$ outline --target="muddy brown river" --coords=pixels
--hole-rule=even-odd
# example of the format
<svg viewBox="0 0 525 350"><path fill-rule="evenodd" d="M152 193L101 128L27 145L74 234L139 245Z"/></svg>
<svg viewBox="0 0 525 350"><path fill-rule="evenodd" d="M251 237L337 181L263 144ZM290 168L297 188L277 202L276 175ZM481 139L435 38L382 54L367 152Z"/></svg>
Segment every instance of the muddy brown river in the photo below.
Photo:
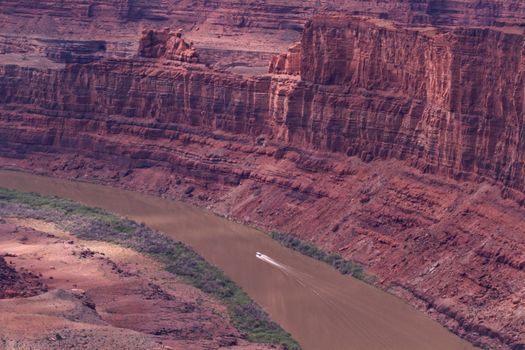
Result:
<svg viewBox="0 0 525 350"><path fill-rule="evenodd" d="M472 346L399 299L350 277L342 275L329 266L285 248L260 231L220 218L209 212L183 203L100 185L47 178L18 172L0 171L0 186L28 192L35 192L67 198L92 206L96 206L141 222L191 246L210 262L222 269L227 275L237 283L301 344L304 350L373 350L377 349L416 350L439 350L474 349ZM257 252L263 254L256 257Z"/></svg>

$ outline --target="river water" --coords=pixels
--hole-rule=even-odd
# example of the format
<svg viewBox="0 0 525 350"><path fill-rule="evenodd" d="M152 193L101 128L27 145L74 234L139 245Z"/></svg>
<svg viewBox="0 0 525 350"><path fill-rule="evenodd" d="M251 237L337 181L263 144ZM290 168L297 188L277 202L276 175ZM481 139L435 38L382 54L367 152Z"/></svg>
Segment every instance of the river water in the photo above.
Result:
<svg viewBox="0 0 525 350"><path fill-rule="evenodd" d="M472 346L399 299L350 277L342 275L329 266L285 248L260 231L228 221L202 209L183 203L91 183L66 181L16 172L0 171L0 186L28 192L35 192L67 198L92 206L96 206L141 222L191 246L208 261L220 268L240 286L301 344L304 350L367 350L384 349L407 350L439 350L474 349Z"/></svg>

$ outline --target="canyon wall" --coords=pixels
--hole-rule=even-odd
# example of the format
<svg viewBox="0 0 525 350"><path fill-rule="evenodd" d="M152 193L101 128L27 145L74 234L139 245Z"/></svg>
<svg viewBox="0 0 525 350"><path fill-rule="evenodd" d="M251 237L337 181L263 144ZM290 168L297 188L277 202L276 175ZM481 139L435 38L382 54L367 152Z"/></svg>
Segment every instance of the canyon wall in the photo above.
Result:
<svg viewBox="0 0 525 350"><path fill-rule="evenodd" d="M88 36L92 39L108 38L126 44L120 49L125 50L141 32L143 28L161 28L168 26L174 29L183 28L192 41L204 48L226 51L234 49L248 52L265 51L275 52L283 51L292 42L298 39L305 23L313 14L330 12L361 15L392 20L400 23L418 26L442 26L457 25L480 26L522 26L525 22L525 4L519 0L401 0L395 1L373 0L293 0L289 1L277 0L246 1L234 0L213 1L197 0L120 0L116 1L100 0L78 0L64 1L48 0L33 2L27 1L5 0L0 3L0 16L3 26L0 35L34 38L47 37L74 40Z"/></svg>
<svg viewBox="0 0 525 350"><path fill-rule="evenodd" d="M348 14L373 16L377 18L394 20L402 23L420 26L430 25L435 26L447 26L451 25L458 26L492 26L523 25L525 17L525 4L519 0L398 0L394 1L372 0L337 0L331 2L324 7L325 9L339 12L344 11Z"/></svg>
<svg viewBox="0 0 525 350"><path fill-rule="evenodd" d="M49 0L34 2L10 0L0 2L0 16L4 24L3 33L31 35L40 34L62 37L106 34L114 30L111 34L113 41L116 37L139 33L142 25L148 27L169 26L176 29L180 27L188 31L193 29L204 37L228 36L254 33L264 35L270 40L272 34L280 35L280 40L292 34L299 35L306 20L320 5L319 1L311 0L292 1L270 0L252 2L233 0L222 1L190 0L120 0L116 1L100 0L75 0L64 2Z"/></svg>
<svg viewBox="0 0 525 350"><path fill-rule="evenodd" d="M456 177L476 177L489 178L520 190L524 190L525 140L522 133L524 125L524 95L523 34L508 33L490 29L421 30L397 28L386 21L320 17L306 25L302 41L301 81L282 98L277 98L275 103L283 106L277 112L285 140L297 145L358 155L364 160L393 157L408 160L411 164L431 172L443 172Z"/></svg>
<svg viewBox="0 0 525 350"><path fill-rule="evenodd" d="M200 62L225 70L254 75L263 72L271 55L285 51L291 43L298 41L305 23L316 13L353 14L391 20L401 24L425 28L434 26L445 27L461 25L470 26L496 26L509 30L519 30L525 22L525 6L520 0L405 0L395 1L373 0L294 0L290 1L276 0L246 1L233 0L215 1L193 0L121 0L117 1L97 0L75 0L64 2L49 0L35 2L11 0L0 1L0 52L16 55L10 58L15 62L24 59L37 62L40 51L47 50L48 44L40 39L54 39L78 42L83 40L106 41L106 56L116 58L131 58L136 52L139 39L143 30L162 30L167 27L173 30L182 29L188 42L193 42L200 50Z"/></svg>
<svg viewBox="0 0 525 350"><path fill-rule="evenodd" d="M378 285L399 295L468 340L500 349L524 349L525 301L524 183L523 84L523 32L515 28L446 28L408 27L378 19L342 16L319 16L307 23L300 44L272 60L271 74L238 75L159 53L156 46L134 43L135 52L127 58L116 58L106 54L114 44L92 41L82 44L72 40L44 45L50 49L14 64L10 54L0 55L0 164L60 176L88 179L193 202L241 221L294 234L364 264L369 272L378 276ZM260 25L253 24L237 26L251 32Z"/></svg>
<svg viewBox="0 0 525 350"><path fill-rule="evenodd" d="M43 114L92 117L119 116L171 124L199 126L208 131L221 130L255 136L265 134L267 138L300 148L344 153L350 156L357 155L364 160L397 158L426 171L466 179L486 179L523 192L525 186L525 140L522 132L524 125L523 35L484 29L457 29L450 31L425 31L397 28L377 20L320 17L307 25L302 41L302 57L299 64L300 76L283 74L244 78L207 69L202 66L163 66L147 60L106 60L88 65L71 65L61 70L44 71L7 65L1 67L0 102L5 105L22 105L21 109L41 109Z"/></svg>
<svg viewBox="0 0 525 350"><path fill-rule="evenodd" d="M317 0L293 0L289 1L277 0L248 1L232 0L221 1L191 0L120 0L116 1L100 0L75 0L64 2L49 0L34 2L23 2L15 0L4 0L0 5L1 13L13 17L40 19L48 17L62 19L68 21L106 21L110 22L121 21L160 21L186 23L207 23L216 30L223 30L229 28L245 28L273 30L291 29L300 32L305 21L316 12L334 11L379 17L417 25L496 25L523 24L525 17L525 4L519 0L400 0L394 1L372 0L337 0L333 1Z"/></svg>
<svg viewBox="0 0 525 350"><path fill-rule="evenodd" d="M185 0L176 1L172 0L121 0L117 1L97 0L75 0L63 2L49 0L36 2L7 0L0 2L0 52L23 53L27 56L36 54L47 45L40 43L40 38L48 38L73 41L84 40L107 40L107 55L111 57L131 57L136 53L138 41L143 30L163 30L166 26L174 30L183 29L189 42L194 42L203 51L203 63L218 64L222 67L233 67L240 65L251 67L266 68L269 55L283 50L293 41L299 38L304 23L318 5L316 0L286 2L278 0L250 2L234 0L223 1Z"/></svg>

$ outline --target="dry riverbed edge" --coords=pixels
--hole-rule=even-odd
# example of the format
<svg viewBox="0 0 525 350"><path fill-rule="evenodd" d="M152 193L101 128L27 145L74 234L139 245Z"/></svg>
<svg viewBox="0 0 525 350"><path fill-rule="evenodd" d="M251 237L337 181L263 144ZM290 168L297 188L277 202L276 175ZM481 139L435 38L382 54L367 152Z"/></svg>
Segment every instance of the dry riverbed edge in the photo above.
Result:
<svg viewBox="0 0 525 350"><path fill-rule="evenodd" d="M79 239L90 241L104 241L133 249L160 262L167 271L183 279L207 294L221 301L227 308L229 316L234 326L239 330L242 337L251 342L277 345L287 349L299 349L299 345L256 304L249 297L244 291L236 285L218 269L208 263L189 247L145 226L108 213L103 210L84 206L65 199L46 197L32 193L24 193L0 188L0 217L30 218L54 223L63 230L70 232Z"/></svg>

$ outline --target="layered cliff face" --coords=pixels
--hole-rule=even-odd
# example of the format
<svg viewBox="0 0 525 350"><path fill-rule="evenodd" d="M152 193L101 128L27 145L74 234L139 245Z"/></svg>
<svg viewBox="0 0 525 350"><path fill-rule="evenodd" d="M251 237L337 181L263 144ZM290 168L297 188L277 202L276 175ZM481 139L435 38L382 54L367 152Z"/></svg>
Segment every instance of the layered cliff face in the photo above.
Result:
<svg viewBox="0 0 525 350"><path fill-rule="evenodd" d="M406 28L378 19L320 16L307 24L300 44L272 60L271 73L247 77L213 69L199 64L164 59L170 34L134 44L142 57L116 58L109 54L113 44L107 43L105 51L71 41L57 48L91 60L61 60L62 55L41 54L34 59L12 63L9 54L0 57L0 164L67 177L81 177L191 201L246 222L291 233L365 264L380 279L377 284L398 294L467 339L501 349L525 347L523 303L525 299L524 184L523 85L523 33L511 28L467 29ZM239 27L251 32L257 25L252 23Z"/></svg>
<svg viewBox="0 0 525 350"><path fill-rule="evenodd" d="M180 1L168 0L120 0L116 1L100 0L76 0L65 2L50 0L34 2L22 2L15 0L5 0L0 4L1 12L9 17L31 18L40 21L44 18L55 18L73 22L99 21L114 25L114 21L139 21L193 23L207 24L212 29L222 31L237 28L246 28L257 31L262 29L271 30L287 30L300 31L307 18L317 11L333 11L373 16L418 25L424 24L443 25L485 25L522 24L525 17L525 5L519 0L405 0L392 1L372 0L337 0L333 1L317 0L294 0L288 1L276 0L248 1L231 0L212 2L204 0L184 0Z"/></svg>
<svg viewBox="0 0 525 350"><path fill-rule="evenodd" d="M139 37L143 28L183 28L187 34L190 41L195 41L200 47L221 51L225 57L229 51L262 52L278 52L285 48L292 39L298 39L304 23L319 5L316 0L284 2L279 0L271 0L252 2L233 0L212 2L208 1L132 0L109 1L105 0L76 0L64 2L50 0L34 2L8 0L0 2L0 18L3 24L1 34L19 39L24 38L48 37L73 40L86 39L106 39L123 44L129 45ZM130 47L129 51L134 51L136 47Z"/></svg>
<svg viewBox="0 0 525 350"><path fill-rule="evenodd" d="M74 42L99 40L106 41L106 57L129 58L136 54L138 43L143 29L159 31L166 27L173 29L183 28L188 42L194 42L200 48L201 62L217 66L223 69L241 69L250 73L254 71L259 72L266 70L269 57L274 53L282 51L293 41L298 40L305 20L314 12L317 1L313 0L292 2L272 1L249 2L232 0L215 2L186 0L180 1L161 0L143 1L130 0L113 1L99 0L58 2L50 0L37 2L8 0L0 2L0 52L8 52L12 55L17 55L13 60L37 60L41 51L48 50L50 45L46 42L41 42L42 38Z"/></svg>
<svg viewBox="0 0 525 350"><path fill-rule="evenodd" d="M441 173L461 178L485 178L520 191L524 189L525 141L521 133L523 126L523 97L524 91L522 58L523 36L491 30L469 29L444 32L425 32L389 27L371 20L320 18L307 26L303 39L300 76L261 77L246 79L196 66L189 70L183 67L168 68L147 62L110 60L91 65L74 65L60 71L43 72L6 66L2 68L4 78L0 83L3 92L0 102L29 104L45 107L51 102L64 105L56 109L67 112L147 118L164 123L180 123L254 135L265 133L269 137L293 146L360 156L364 160L396 158L429 172ZM143 45L141 55L158 56L152 45ZM283 63L283 72L297 70L297 64ZM181 57L181 53L175 49L168 54Z"/></svg>
<svg viewBox="0 0 525 350"><path fill-rule="evenodd" d="M419 26L431 25L438 26L458 25L465 26L490 26L521 25L525 18L525 5L522 1L516 0L403 0L392 1L372 0L335 0L325 6L326 9L339 12L344 11L350 14L372 16L378 18L393 20L402 23Z"/></svg>
<svg viewBox="0 0 525 350"><path fill-rule="evenodd" d="M485 177L520 190L524 189L525 140L521 131L524 126L523 34L484 29L455 29L450 31L401 29L377 20L351 20L331 17L317 19L307 25L302 42L301 81L285 93L285 98L274 98L280 107L274 117L283 131L283 139L299 146L305 145L319 149L344 152L350 155L358 155L364 160L393 157L408 160L411 164L431 172L441 172L457 177Z"/></svg>

